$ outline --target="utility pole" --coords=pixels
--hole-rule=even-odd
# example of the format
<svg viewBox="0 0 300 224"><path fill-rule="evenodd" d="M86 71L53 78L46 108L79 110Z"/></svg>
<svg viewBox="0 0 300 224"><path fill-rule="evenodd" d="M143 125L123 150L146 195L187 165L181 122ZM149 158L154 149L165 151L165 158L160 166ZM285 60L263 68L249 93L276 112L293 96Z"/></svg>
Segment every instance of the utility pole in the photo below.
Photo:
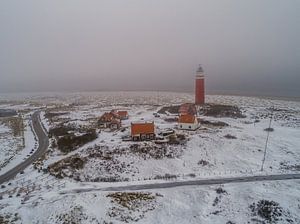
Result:
<svg viewBox="0 0 300 224"><path fill-rule="evenodd" d="M265 145L264 154L261 167L261 171L263 171L264 167L264 165L266 157L267 148L269 137L269 136L271 129L271 125L273 117L273 106L271 109L271 114L269 124L269 126L267 130L267 136Z"/></svg>

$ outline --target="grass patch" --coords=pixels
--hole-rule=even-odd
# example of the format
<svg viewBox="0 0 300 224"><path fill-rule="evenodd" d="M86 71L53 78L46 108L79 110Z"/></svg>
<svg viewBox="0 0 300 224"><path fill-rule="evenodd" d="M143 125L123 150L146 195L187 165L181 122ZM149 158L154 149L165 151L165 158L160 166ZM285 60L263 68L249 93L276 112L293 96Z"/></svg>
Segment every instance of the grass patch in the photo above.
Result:
<svg viewBox="0 0 300 224"><path fill-rule="evenodd" d="M206 104L202 109L203 114L204 116L221 117L240 118L244 118L247 116L243 115L243 114L239 107L231 105L210 104L209 104Z"/></svg>
<svg viewBox="0 0 300 224"><path fill-rule="evenodd" d="M161 114L165 114L169 113L174 114L178 114L179 112L180 105L175 105L173 106L166 106L161 108L157 113Z"/></svg>
<svg viewBox="0 0 300 224"><path fill-rule="evenodd" d="M90 142L96 139L97 137L96 131L95 129L91 129L86 131L86 133L79 136L72 134L65 135L61 137L57 140L57 145L59 150L64 153L68 153L72 151L73 151L89 142Z"/></svg>
<svg viewBox="0 0 300 224"><path fill-rule="evenodd" d="M202 124L200 125L202 125L214 127L225 127L230 126L226 123L221 121L214 121L202 120L202 119L198 121Z"/></svg>
<svg viewBox="0 0 300 224"><path fill-rule="evenodd" d="M265 200L261 200L256 203L254 203L249 206L253 215L255 215L261 218L267 222L268 223L275 223L280 220L283 215L283 208L278 205L280 204L274 201Z"/></svg>
<svg viewBox="0 0 300 224"><path fill-rule="evenodd" d="M225 138L230 139L237 139L237 137L229 134L228 134L224 136Z"/></svg>
<svg viewBox="0 0 300 224"><path fill-rule="evenodd" d="M86 159L79 156L80 155L75 155L70 157L69 157L54 163L48 166L47 171L52 175L60 179L61 179L67 176L68 177L73 177L73 171L83 169L86 162Z"/></svg>
<svg viewBox="0 0 300 224"><path fill-rule="evenodd" d="M115 205L109 209L107 215L110 217L122 222L127 223L132 222L132 221L136 222L145 217L145 215L147 212L155 209L156 198L161 195L149 193L139 192L118 192L112 193L107 195L108 198L111 198L111 202Z"/></svg>

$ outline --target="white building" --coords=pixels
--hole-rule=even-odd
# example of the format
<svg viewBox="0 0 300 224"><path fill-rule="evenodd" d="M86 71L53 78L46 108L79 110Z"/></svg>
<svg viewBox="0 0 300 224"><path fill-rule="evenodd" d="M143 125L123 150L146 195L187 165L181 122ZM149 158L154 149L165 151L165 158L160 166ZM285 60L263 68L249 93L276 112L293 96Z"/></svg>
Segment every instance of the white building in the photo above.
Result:
<svg viewBox="0 0 300 224"><path fill-rule="evenodd" d="M199 128L199 123L196 116L194 115L186 114L182 114L184 115L180 115L178 121L178 129L185 130L195 130Z"/></svg>

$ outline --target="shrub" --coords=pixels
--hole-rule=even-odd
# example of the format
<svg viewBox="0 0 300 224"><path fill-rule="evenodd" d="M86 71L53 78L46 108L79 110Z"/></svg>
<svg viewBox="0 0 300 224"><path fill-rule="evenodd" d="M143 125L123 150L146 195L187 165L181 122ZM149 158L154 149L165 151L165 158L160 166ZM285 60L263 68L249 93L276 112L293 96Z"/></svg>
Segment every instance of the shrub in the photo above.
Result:
<svg viewBox="0 0 300 224"><path fill-rule="evenodd" d="M84 134L80 136L68 135L62 137L58 139L57 143L58 147L59 150L65 153L71 152L72 151L82 146L87 143L96 139L97 137L97 135L95 129L90 129L92 130L88 130L87 133Z"/></svg>
<svg viewBox="0 0 300 224"><path fill-rule="evenodd" d="M203 160L203 159L199 161L198 164L199 165L205 166L209 164L209 162L205 160Z"/></svg>
<svg viewBox="0 0 300 224"><path fill-rule="evenodd" d="M219 117L223 117L240 118L245 118L246 116L242 114L241 110L236 106L228 105L209 104L208 103L204 109L204 115L206 116Z"/></svg>
<svg viewBox="0 0 300 224"><path fill-rule="evenodd" d="M219 194L227 194L227 191L220 187L216 189L216 193Z"/></svg>
<svg viewBox="0 0 300 224"><path fill-rule="evenodd" d="M264 131L271 132L275 131L274 130L273 128L267 128L265 129L264 130Z"/></svg>
<svg viewBox="0 0 300 224"><path fill-rule="evenodd" d="M238 138L232 135L228 134L224 136L225 138L230 139L236 139Z"/></svg>
<svg viewBox="0 0 300 224"><path fill-rule="evenodd" d="M271 223L274 223L279 220L279 217L281 217L283 212L283 210L279 205L277 202L273 201L263 200L261 200L256 203L253 203L253 204L249 206L253 214L258 216L266 220Z"/></svg>
<svg viewBox="0 0 300 224"><path fill-rule="evenodd" d="M60 127L56 127L49 130L49 135L50 137L54 136L57 137L67 135L69 131L71 131L75 129L69 126L58 126Z"/></svg>

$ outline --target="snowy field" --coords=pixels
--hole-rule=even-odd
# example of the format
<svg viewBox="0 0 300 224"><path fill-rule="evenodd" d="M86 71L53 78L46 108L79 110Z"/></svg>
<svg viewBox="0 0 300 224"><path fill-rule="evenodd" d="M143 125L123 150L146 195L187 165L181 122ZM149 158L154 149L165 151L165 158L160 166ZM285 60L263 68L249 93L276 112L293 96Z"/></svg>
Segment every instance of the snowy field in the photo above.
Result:
<svg viewBox="0 0 300 224"><path fill-rule="evenodd" d="M263 130L269 127L270 117L273 116L271 126L274 130L269 133L266 158L263 174L295 173L300 171L300 102L275 99L233 96L207 96L207 103L236 106L245 117L237 118L226 116L209 116L199 113L198 119L211 122L203 123L199 129L193 132L177 130L175 118L179 115L167 113L154 116L163 106L170 106L193 101L193 95L186 93L148 92L98 92L96 93L55 93L16 95L0 95L0 106L13 109L24 110L29 113L40 107L44 126L49 130L63 125L74 128L76 136L82 135L81 130L95 127L98 137L94 140L67 153L62 152L57 148L54 136L50 139L52 143L45 157L36 164L27 168L24 174L20 174L8 184L3 185L0 194L0 217L13 223L124 223L128 222L151 223L257 223L269 223L256 213L253 204L263 200L274 201L281 214L270 223L299 223L300 194L299 181L232 184L221 186L221 193L216 190L220 186L194 187L184 187L135 193L127 195L116 195L112 192L99 192L61 195L57 193L67 189L92 186L112 186L133 183L162 182L260 174L268 131ZM170 128L185 136L187 141L183 144L178 144L161 146L151 142L123 142L121 138L130 134L130 123L138 121L154 121L157 133ZM111 131L97 129L97 119L104 113L113 109L129 111L129 119L122 122L122 130ZM25 149L34 148L34 139L29 127L30 122L28 117L25 140L30 144ZM0 137L1 159L10 151L7 141L3 141ZM2 124L0 128L0 136L6 136L10 134L9 128ZM84 164L76 167L69 164L74 159ZM55 167L56 173L49 171L48 167ZM228 125L210 125L219 122ZM16 145L16 139L11 138L12 144ZM15 163L11 162L7 167L13 167ZM125 198L126 202L119 201Z"/></svg>
<svg viewBox="0 0 300 224"><path fill-rule="evenodd" d="M33 153L36 148L34 133L32 131L30 121L30 117L28 114L23 117L23 131L20 133L15 133L14 128L15 128L11 123L13 118L15 121L15 117L11 118L0 118L0 175L8 171L17 165ZM24 139L23 137L24 134Z"/></svg>
<svg viewBox="0 0 300 224"><path fill-rule="evenodd" d="M138 203L143 206L137 209L133 206L127 208L110 199L109 192L98 192L64 195L44 194L42 198L33 202L29 202L24 204L18 208L18 217L23 219L23 223L117 223L137 222L130 219L137 220L138 223L164 223L168 224L177 223L212 223L216 224L231 223L264 223L261 218L253 213L250 206L262 199L276 201L282 210L282 214L276 223L300 223L299 210L299 205L300 185L300 181L291 181L287 182L250 183L234 184L229 184L224 186L200 187L182 187L164 190L154 190L137 193L145 194L150 193L153 198ZM14 211L16 205L8 205L5 210L8 211Z"/></svg>

